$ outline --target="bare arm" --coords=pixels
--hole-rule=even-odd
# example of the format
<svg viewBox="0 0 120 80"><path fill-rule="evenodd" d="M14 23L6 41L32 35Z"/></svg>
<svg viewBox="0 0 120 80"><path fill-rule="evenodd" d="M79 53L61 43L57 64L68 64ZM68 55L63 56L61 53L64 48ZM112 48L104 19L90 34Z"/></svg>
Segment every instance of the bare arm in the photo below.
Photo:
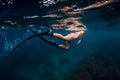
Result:
<svg viewBox="0 0 120 80"><path fill-rule="evenodd" d="M79 41L78 39L77 44L80 44L82 38L84 33L84 31L82 32L81 33L79 37Z"/></svg>
<svg viewBox="0 0 120 80"><path fill-rule="evenodd" d="M77 44L80 44L81 40L80 38L77 42Z"/></svg>

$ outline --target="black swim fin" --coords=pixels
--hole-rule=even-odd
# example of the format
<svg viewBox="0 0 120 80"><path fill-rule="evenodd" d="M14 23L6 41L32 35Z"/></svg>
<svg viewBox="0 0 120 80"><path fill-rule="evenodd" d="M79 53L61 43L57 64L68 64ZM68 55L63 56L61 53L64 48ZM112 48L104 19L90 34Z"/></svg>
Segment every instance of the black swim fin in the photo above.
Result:
<svg viewBox="0 0 120 80"><path fill-rule="evenodd" d="M58 46L59 44L53 40L49 40L45 38L41 35L40 35L35 31L32 29L31 30L32 32L41 39L46 42L56 47L60 47ZM48 30L50 31L46 33L43 35L47 35L52 36L53 34L52 30Z"/></svg>
<svg viewBox="0 0 120 80"><path fill-rule="evenodd" d="M40 32L40 35L43 35L53 36L53 32L52 29L48 28L42 28L44 29L40 29L42 30L42 34ZM38 30L36 30L32 28L31 31L36 34L38 35L39 34Z"/></svg>

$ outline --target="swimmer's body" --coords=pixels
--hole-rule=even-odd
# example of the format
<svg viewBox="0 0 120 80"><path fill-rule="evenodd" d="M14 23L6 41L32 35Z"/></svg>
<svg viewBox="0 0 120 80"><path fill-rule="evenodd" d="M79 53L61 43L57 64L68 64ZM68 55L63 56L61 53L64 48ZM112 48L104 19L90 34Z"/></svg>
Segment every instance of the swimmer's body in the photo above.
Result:
<svg viewBox="0 0 120 80"><path fill-rule="evenodd" d="M61 48L65 49L69 49L70 47L70 42L75 39L76 39L80 38L79 39L77 43L78 45L80 43L83 35L85 31L85 29L81 30L79 30L75 28L74 27L75 30L71 33L65 36L63 36L63 35L59 33L55 33L50 29L48 29L41 33L38 33L33 29L30 30L35 34L27 38L21 42L16 46L12 49L11 53L13 53L15 50L17 48L26 41L30 39L35 37L36 36L37 36L41 39L48 43ZM65 41L66 42L65 46L64 44L59 44L53 41L50 41L44 38L42 35L44 35L53 36ZM70 28L69 30L71 30Z"/></svg>
<svg viewBox="0 0 120 80"><path fill-rule="evenodd" d="M48 40L44 39L44 41L47 41L49 43L61 48L65 49L69 49L70 47L70 43L72 40L79 39L77 43L78 45L80 43L83 35L86 29L86 28L83 24L81 28L81 26L76 27L74 26L70 26L65 30L73 31L69 34L65 35L65 36L59 33L56 33L51 30L52 29L46 29L45 27L45 32L42 34L37 34L36 31L32 30L32 33L33 31L36 35L42 37L43 34L44 35L53 36L58 38L66 42L64 43L66 44L59 44L55 42L52 42ZM41 36L40 36L40 35L41 35Z"/></svg>
<svg viewBox="0 0 120 80"><path fill-rule="evenodd" d="M63 34L57 33L53 33L53 37L54 36L61 39L65 41L67 43L65 45L61 44L58 45L58 47L65 49L69 49L70 47L70 41L74 40L75 39L79 39L77 43L78 45L81 41L82 37L84 33L84 31L76 31L74 32L73 32L65 36L61 35Z"/></svg>

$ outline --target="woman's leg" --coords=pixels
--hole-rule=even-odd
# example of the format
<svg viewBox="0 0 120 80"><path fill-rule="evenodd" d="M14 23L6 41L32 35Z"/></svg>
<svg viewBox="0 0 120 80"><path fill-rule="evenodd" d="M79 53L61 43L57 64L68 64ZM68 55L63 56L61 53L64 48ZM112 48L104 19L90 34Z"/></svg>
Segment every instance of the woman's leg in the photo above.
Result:
<svg viewBox="0 0 120 80"><path fill-rule="evenodd" d="M69 49L70 47L70 42L68 41L66 41L66 45L61 44L57 45L61 48L65 49Z"/></svg>
<svg viewBox="0 0 120 80"><path fill-rule="evenodd" d="M64 36L58 33L53 33L53 37L54 36L63 40L66 40Z"/></svg>
<svg viewBox="0 0 120 80"><path fill-rule="evenodd" d="M64 44L66 45L60 44L57 46L64 49L69 49L70 47L70 41L69 41L62 35L58 33L53 33L53 37L54 36L63 40L67 43Z"/></svg>

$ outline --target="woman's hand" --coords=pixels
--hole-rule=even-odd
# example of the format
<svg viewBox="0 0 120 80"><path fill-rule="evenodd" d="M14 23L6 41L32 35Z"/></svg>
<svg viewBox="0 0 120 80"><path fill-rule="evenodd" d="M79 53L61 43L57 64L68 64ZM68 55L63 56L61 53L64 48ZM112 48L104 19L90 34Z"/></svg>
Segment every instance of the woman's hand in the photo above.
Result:
<svg viewBox="0 0 120 80"><path fill-rule="evenodd" d="M78 40L77 44L80 44L81 40Z"/></svg>

